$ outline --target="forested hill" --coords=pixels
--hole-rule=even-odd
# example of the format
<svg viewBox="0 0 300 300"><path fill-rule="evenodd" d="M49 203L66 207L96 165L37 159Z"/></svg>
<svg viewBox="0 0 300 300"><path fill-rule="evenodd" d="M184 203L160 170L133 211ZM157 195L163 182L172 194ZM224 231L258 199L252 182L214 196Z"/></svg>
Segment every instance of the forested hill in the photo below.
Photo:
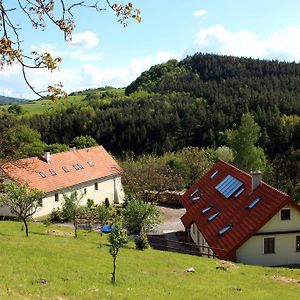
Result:
<svg viewBox="0 0 300 300"><path fill-rule="evenodd" d="M198 54L188 57L180 62L173 60L166 63L154 66L148 71L145 72L126 88L126 94L128 95L138 90L145 90L164 94L172 92L186 92L195 97L202 97L217 111L222 110L230 114L234 113L233 108L238 109L238 107L248 108L250 110L255 110L259 109L266 110L271 106L277 106L281 113L290 114L300 114L300 64L283 62L262 60L246 58L240 58L229 56L223 56L204 54Z"/></svg>
<svg viewBox="0 0 300 300"><path fill-rule="evenodd" d="M0 105L15 104L23 103L27 101L29 100L18 98L11 97L1 96L0 94Z"/></svg>

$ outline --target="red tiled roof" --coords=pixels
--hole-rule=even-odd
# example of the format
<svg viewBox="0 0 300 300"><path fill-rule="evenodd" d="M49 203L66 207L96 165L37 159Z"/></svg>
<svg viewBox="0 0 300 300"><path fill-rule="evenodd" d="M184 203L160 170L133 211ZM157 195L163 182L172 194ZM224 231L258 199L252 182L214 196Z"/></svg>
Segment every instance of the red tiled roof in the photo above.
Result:
<svg viewBox="0 0 300 300"><path fill-rule="evenodd" d="M252 192L252 176L227 163L220 161L213 166L210 171L201 178L183 195L181 200L187 211L181 219L185 227L189 228L194 221L210 246L210 247L215 248L214 252L219 258L226 259L234 256L235 251L267 222L284 206L289 203L300 211L299 206L287 195L270 186L262 181L258 187ZM214 188L228 175L233 176L242 183L245 190L236 198L234 197L235 193L228 199ZM259 196L261 200L251 209L247 209L248 205ZM233 226L223 235L218 234L220 230L229 224ZM208 223L208 218L219 210L220 214L212 221ZM204 194L197 203L193 204L192 198L201 194ZM211 205L214 207L205 214L201 211ZM219 172L212 178L209 177L217 170ZM200 189L197 193L191 197L191 195L196 189Z"/></svg>
<svg viewBox="0 0 300 300"><path fill-rule="evenodd" d="M47 193L65 188L93 180L121 173L123 170L102 146L93 147L74 151L69 151L55 154L51 154L51 162L49 163L42 157L34 157L21 159L13 163L7 163L1 166L2 170L6 173L8 177L21 184L28 182L29 186L43 191ZM76 170L72 164L78 164L82 165L83 169ZM49 169L53 169L57 175L51 175ZM64 166L70 171L65 173L62 168ZM44 179L38 172L43 172L46 176ZM90 166L88 162L90 162L95 166Z"/></svg>

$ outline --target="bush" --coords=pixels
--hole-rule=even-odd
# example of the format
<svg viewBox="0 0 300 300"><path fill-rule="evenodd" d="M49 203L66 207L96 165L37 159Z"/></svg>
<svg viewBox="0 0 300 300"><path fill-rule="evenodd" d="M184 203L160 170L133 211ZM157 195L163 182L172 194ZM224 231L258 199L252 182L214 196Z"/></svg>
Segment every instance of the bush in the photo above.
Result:
<svg viewBox="0 0 300 300"><path fill-rule="evenodd" d="M106 197L104 202L106 207L108 208L110 206L110 202L108 198L107 199Z"/></svg>
<svg viewBox="0 0 300 300"><path fill-rule="evenodd" d="M58 210L53 210L50 215L48 219L49 219L50 222L55 223L63 223L65 220L63 216L63 212L61 210L57 209Z"/></svg>
<svg viewBox="0 0 300 300"><path fill-rule="evenodd" d="M134 238L135 246L136 244L136 249L140 250L144 250L148 248L149 244L147 237L147 235L141 232L139 235Z"/></svg>

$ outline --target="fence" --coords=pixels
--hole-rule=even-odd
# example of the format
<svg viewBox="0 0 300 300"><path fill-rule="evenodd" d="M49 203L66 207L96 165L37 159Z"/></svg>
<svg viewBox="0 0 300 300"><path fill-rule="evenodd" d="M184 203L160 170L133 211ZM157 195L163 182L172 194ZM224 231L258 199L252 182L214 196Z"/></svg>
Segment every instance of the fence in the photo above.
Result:
<svg viewBox="0 0 300 300"><path fill-rule="evenodd" d="M205 256L209 258L217 258L218 256L216 255L214 250L224 251L224 249L206 246L201 245L192 243L184 242L176 240L168 239L160 236L152 235L148 235L148 239L150 244L152 248L160 250L169 251L171 251L183 253L200 256Z"/></svg>

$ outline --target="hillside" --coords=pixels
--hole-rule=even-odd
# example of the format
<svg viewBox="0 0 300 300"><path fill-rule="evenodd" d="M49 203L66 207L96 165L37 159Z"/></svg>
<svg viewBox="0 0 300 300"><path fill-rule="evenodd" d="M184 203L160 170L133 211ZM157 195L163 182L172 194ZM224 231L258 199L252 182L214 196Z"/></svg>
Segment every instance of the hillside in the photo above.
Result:
<svg viewBox="0 0 300 300"><path fill-rule="evenodd" d="M117 264L117 285L112 286L110 279L112 268L112 259L109 253L109 247L106 236L101 237L96 233L91 233L80 230L78 239L73 238L69 228L47 226L35 223L30 225L30 234L28 239L20 229L22 224L15 222L6 222L2 221L0 225L0 245L1 249L0 258L1 267L0 294L1 299L188 299L220 299L224 300L241 299L274 299L274 295L280 299L297 299L299 294L300 271L281 268L268 268L240 265L220 265L220 261L193 256L159 251L150 249L143 251L135 250L132 243L120 251ZM196 271L192 274L184 271L190 267L194 267ZM53 234L64 234L57 237Z"/></svg>
<svg viewBox="0 0 300 300"><path fill-rule="evenodd" d="M17 104L23 103L28 101L29 100L25 99L10 97L2 96L0 94L0 105Z"/></svg>

